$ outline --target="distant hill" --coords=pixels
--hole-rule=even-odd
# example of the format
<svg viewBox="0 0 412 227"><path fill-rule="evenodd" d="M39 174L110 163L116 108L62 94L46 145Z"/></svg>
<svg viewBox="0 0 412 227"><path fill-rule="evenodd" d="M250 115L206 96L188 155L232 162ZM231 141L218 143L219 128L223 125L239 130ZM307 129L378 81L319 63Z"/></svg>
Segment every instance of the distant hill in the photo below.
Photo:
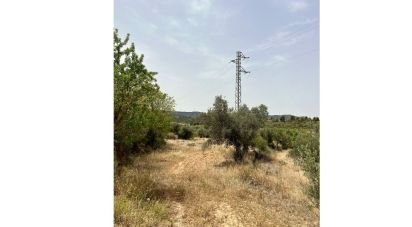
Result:
<svg viewBox="0 0 412 227"><path fill-rule="evenodd" d="M202 113L202 112L195 111L193 112L176 111L175 111L174 114L175 116L190 117L196 117Z"/></svg>
<svg viewBox="0 0 412 227"><path fill-rule="evenodd" d="M194 119L202 113L203 112L194 111L194 112L176 111L175 110L174 115L175 122L184 123L189 123L193 122L193 118Z"/></svg>
<svg viewBox="0 0 412 227"><path fill-rule="evenodd" d="M288 114L284 114L284 115L269 115L270 118L273 119L279 120L282 116L286 117L285 118L285 120L290 120L290 119L293 115Z"/></svg>

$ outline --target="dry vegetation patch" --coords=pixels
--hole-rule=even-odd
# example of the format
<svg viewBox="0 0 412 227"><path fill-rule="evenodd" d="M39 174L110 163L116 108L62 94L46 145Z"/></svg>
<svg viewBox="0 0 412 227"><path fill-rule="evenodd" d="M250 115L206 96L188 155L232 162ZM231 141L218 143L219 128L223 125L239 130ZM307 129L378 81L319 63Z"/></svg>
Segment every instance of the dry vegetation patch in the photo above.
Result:
<svg viewBox="0 0 412 227"><path fill-rule="evenodd" d="M115 217L117 226L319 226L319 210L310 205L310 201L304 193L303 189L307 181L302 172L287 155L288 151L284 151L272 154L269 159L253 163L251 158L247 157L245 162L238 164L233 162L231 158L232 148L214 145L201 148L205 140L201 139L196 139L191 141L175 140L169 140L167 146L163 150L135 158L133 165L127 167L115 183Z"/></svg>

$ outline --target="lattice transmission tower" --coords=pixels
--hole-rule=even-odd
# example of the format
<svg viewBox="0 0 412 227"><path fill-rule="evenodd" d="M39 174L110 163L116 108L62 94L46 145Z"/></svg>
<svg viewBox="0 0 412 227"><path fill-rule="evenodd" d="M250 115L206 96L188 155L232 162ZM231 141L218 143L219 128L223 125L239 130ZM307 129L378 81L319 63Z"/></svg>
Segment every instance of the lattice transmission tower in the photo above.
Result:
<svg viewBox="0 0 412 227"><path fill-rule="evenodd" d="M236 64L236 79L235 98L235 109L236 111L239 110L239 107L241 103L241 74L242 72L246 74L250 72L243 69L241 65L241 63L242 59L246 59L250 57L245 57L241 51L237 51L236 54L236 59L230 61Z"/></svg>

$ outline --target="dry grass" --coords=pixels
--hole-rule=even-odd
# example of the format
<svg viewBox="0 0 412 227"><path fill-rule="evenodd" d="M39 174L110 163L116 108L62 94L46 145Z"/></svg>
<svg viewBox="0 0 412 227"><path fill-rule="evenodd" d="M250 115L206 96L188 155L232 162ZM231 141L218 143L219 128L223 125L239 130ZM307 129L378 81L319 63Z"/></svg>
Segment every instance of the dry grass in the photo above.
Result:
<svg viewBox="0 0 412 227"><path fill-rule="evenodd" d="M198 139L190 141L176 140L169 140L166 148L162 151L152 153L136 158L133 165L124 170L120 177L115 181L115 220L117 226L319 226L319 210L311 205L303 190L307 181L302 172L287 155L287 151L279 152L271 155L268 160L252 164L251 157L247 157L245 163L237 164L231 160L232 149L214 145L201 149L205 140Z"/></svg>

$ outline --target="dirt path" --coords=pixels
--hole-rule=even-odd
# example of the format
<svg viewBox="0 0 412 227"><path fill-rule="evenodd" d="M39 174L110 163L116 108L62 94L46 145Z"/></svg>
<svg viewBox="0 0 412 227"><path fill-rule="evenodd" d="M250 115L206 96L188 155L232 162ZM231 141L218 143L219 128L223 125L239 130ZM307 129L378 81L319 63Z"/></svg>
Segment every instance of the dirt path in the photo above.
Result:
<svg viewBox="0 0 412 227"><path fill-rule="evenodd" d="M302 172L287 155L287 151L275 153L271 156L272 160L260 163L255 166L248 162L241 164L235 164L231 159L231 149L214 145L202 151L203 140L198 139L193 141L169 140L167 147L164 151L151 154L141 161L149 162L154 169L152 173L154 179L167 188L167 195L171 203L171 222L173 226L319 226L319 210L310 206L307 197L303 192L303 188L307 181Z"/></svg>

